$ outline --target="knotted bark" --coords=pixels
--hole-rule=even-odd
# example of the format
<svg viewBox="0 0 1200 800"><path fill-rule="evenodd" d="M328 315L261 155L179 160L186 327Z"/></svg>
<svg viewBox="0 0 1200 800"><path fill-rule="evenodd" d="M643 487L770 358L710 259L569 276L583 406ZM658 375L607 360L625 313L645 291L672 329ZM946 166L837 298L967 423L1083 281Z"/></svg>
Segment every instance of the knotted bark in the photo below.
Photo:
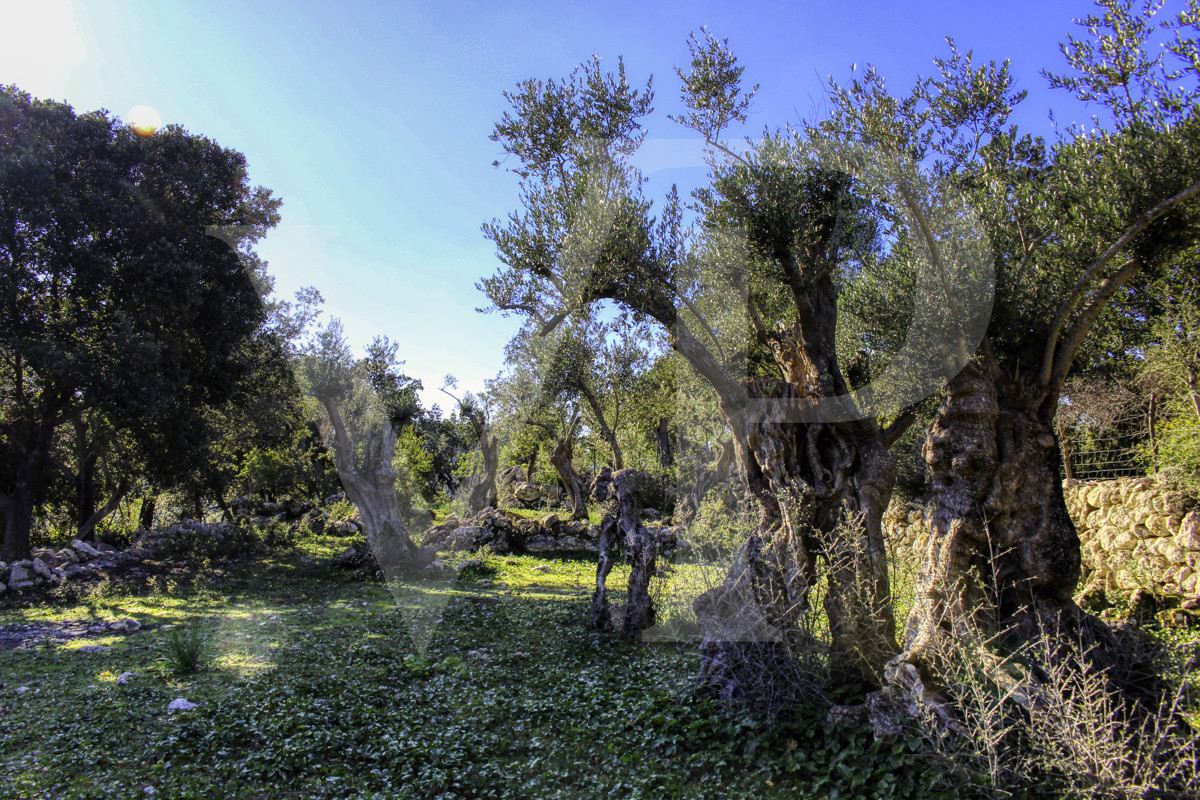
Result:
<svg viewBox="0 0 1200 800"><path fill-rule="evenodd" d="M734 442L741 471L760 508L760 523L738 554L723 583L698 598L693 605L705 632L700 680L732 700L778 697L796 683L796 667L790 651L812 645L800 624L807 611L820 557L828 564L828 588L824 605L830 628L832 674L838 681L879 683L883 666L897 651L881 519L892 488L894 469L879 439L879 432L870 421L800 422L801 390L789 382L758 379L748 387L758 402L726 413L736 421Z"/></svg>
<svg viewBox="0 0 1200 800"><path fill-rule="evenodd" d="M951 641L978 634L1007 651L1046 635L1068 646L1091 648L1093 657L1103 662L1113 638L1104 624L1081 611L1072 599L1080 574L1080 542L1064 502L1053 424L1054 402L1031 383L1024 383L982 363L972 363L951 381L923 451L931 470L933 508L930 537L923 559L915 603L906 625L903 652L887 666L889 684L912 697L939 704L943 665L938 655Z"/></svg>
<svg viewBox="0 0 1200 800"><path fill-rule="evenodd" d="M593 497L602 504L616 504L616 515L605 515L602 525L596 591L593 595L590 619L592 626L603 629L611 624L606 597L605 580L612 567L611 549L618 535L622 538L626 560L631 566L622 631L628 635L637 635L655 624L656 613L649 592L649 583L656 570L657 542L640 520L645 494L653 485L650 476L631 469L614 472L605 466L592 484Z"/></svg>
<svg viewBox="0 0 1200 800"><path fill-rule="evenodd" d="M587 518L587 509L583 480L573 468L573 430L570 434L557 440L556 445L550 456L550 460L563 484L566 495L572 511L571 520L582 520Z"/></svg>

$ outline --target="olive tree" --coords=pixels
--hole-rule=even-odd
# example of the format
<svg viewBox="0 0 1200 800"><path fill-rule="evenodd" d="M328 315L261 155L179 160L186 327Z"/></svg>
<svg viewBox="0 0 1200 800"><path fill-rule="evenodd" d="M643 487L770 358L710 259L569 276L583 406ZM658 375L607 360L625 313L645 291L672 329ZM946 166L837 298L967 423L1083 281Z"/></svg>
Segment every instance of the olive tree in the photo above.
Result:
<svg viewBox="0 0 1200 800"><path fill-rule="evenodd" d="M890 497L894 470L885 450L910 421L896 414L886 427L852 395L835 350L837 278L864 266L881 245L876 215L845 170L821 162L802 132L783 129L738 154L719 139L723 127L744 119L751 97L740 89L741 69L722 41L692 39L692 70L684 75L685 124L703 134L712 151L712 183L695 202L703 225L693 244L683 229L681 205L672 190L656 220L628 159L645 135L639 119L650 112L652 90L630 88L621 62L612 74L590 61L563 81L527 81L507 97L514 107L497 125L493 136L518 163L512 168L522 179L523 211L484 226L505 267L480 284L497 310L523 315L545 332L607 300L656 322L672 346L711 387L732 436L739 469L759 508L759 526L745 543L722 585L698 598L694 607L705 628L701 679L732 698L788 681L794 673L787 651L817 578L819 555L828 563L829 587L824 601L840 678L877 680L896 648L880 519Z"/></svg>
<svg viewBox="0 0 1200 800"><path fill-rule="evenodd" d="M935 653L965 625L980 627L1010 647L1045 634L1101 645L1092 654L1103 661L1108 629L1078 609L1072 598L1080 573L1080 543L1063 499L1055 421L1065 381L1077 366L1097 364L1112 357L1098 331L1114 322L1114 307L1146 310L1146 285L1194 251L1199 220L1194 199L1200 194L1200 121L1196 117L1196 6L1170 26L1176 38L1166 54L1151 54L1153 6L1140 16L1124 0L1104 0L1102 14L1082 20L1089 36L1063 45L1070 72L1050 81L1100 105L1108 117L1093 130L1075 129L1051 146L1008 125L1008 114L1023 95L1013 91L1007 64L976 66L958 49L937 62L940 74L919 82L906 96L892 96L876 73L833 90L830 129L875 147L896 149L956 180L985 224L994 254L995 299L985 336L969 364L949 381L923 447L932 486L932 530L901 655L888 666L890 683L935 702L940 673ZM1172 53L1183 58L1175 70L1163 62ZM945 245L930 243L935 255Z"/></svg>
<svg viewBox="0 0 1200 800"><path fill-rule="evenodd" d="M389 578L402 571L423 565L429 556L421 552L409 535L416 518L410 499L396 489L395 451L402 430L420 416L421 408L416 393L421 383L399 372L395 345L382 336L374 340L363 357L355 360L345 339L340 321L333 320L318 333L302 361L304 379L311 396L318 401L326 414L327 440L348 498L358 507L371 551Z"/></svg>

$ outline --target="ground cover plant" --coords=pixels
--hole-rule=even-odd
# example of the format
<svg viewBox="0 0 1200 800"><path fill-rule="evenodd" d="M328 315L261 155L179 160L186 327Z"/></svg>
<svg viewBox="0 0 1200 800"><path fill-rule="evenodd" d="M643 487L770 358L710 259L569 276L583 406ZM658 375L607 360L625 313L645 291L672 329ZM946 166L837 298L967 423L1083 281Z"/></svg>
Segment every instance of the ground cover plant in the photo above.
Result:
<svg viewBox="0 0 1200 800"><path fill-rule="evenodd" d="M869 728L830 727L823 707L800 708L773 721L724 707L691 686L698 656L688 642L643 643L587 630L583 624L593 564L587 556L481 556L482 565L463 572L452 586L416 581L393 589L331 564L346 540L315 536L258 560L169 585L104 584L85 596L3 611L2 624L135 617L145 628L135 633L0 651L0 789L6 796L72 798L140 795L149 787L160 797L229 797L477 797L936 797L936 780L914 740L874 745ZM404 608L421 609L425 591L451 593L424 651L412 641ZM199 636L207 643L193 673L178 669L170 641ZM170 712L167 705L180 697L197 707ZM615 589L624 583L620 567L611 581Z"/></svg>

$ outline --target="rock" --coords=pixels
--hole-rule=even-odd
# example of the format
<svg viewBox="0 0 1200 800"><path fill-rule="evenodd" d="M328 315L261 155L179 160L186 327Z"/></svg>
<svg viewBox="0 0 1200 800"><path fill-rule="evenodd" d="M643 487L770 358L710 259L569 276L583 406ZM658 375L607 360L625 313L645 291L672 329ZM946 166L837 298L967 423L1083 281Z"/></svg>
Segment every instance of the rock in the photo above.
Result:
<svg viewBox="0 0 1200 800"><path fill-rule="evenodd" d="M1185 550L1200 550L1200 510L1194 510L1187 514L1181 521L1178 532L1175 537L1175 543Z"/></svg>
<svg viewBox="0 0 1200 800"><path fill-rule="evenodd" d="M324 504L329 505L340 502L346 499L346 496L344 492L342 492L330 496L324 499Z"/></svg>
<svg viewBox="0 0 1200 800"><path fill-rule="evenodd" d="M100 540L96 540L93 546L98 552L103 553L113 554L118 552L118 549L114 546Z"/></svg>
<svg viewBox="0 0 1200 800"><path fill-rule="evenodd" d="M434 559L426 565L425 569L431 571L439 571L445 569L446 565L444 562L439 559Z"/></svg>
<svg viewBox="0 0 1200 800"><path fill-rule="evenodd" d="M71 548L75 550L80 560L89 560L102 557L102 553L91 545L78 539L73 539L70 543Z"/></svg>
<svg viewBox="0 0 1200 800"><path fill-rule="evenodd" d="M535 485L527 483L513 483L512 490L514 498L525 503L535 503L542 499L542 493L539 488Z"/></svg>
<svg viewBox="0 0 1200 800"><path fill-rule="evenodd" d="M18 563L14 563L10 568L7 581L9 589L21 589L30 587L35 584L34 575L31 570L23 566Z"/></svg>
<svg viewBox="0 0 1200 800"><path fill-rule="evenodd" d="M544 573L549 573L552 571L550 567L545 565L540 565L533 568L533 571Z"/></svg>
<svg viewBox="0 0 1200 800"><path fill-rule="evenodd" d="M470 570L481 568L484 562L480 559L470 559L461 563L458 567L458 572L461 573Z"/></svg>
<svg viewBox="0 0 1200 800"><path fill-rule="evenodd" d="M53 576L48 566L39 558L34 558L32 561L32 569L33 573L45 580L50 581Z"/></svg>
<svg viewBox="0 0 1200 800"><path fill-rule="evenodd" d="M501 471L497 477L497 482L498 486L506 486L513 483L528 483L529 479L524 469L519 466L511 466Z"/></svg>
<svg viewBox="0 0 1200 800"><path fill-rule="evenodd" d="M131 672L125 671L118 677L117 682L118 685L127 685L129 679L135 676L135 674Z"/></svg>
<svg viewBox="0 0 1200 800"><path fill-rule="evenodd" d="M551 513L542 518L540 523L543 528L552 529L561 523L558 515Z"/></svg>
<svg viewBox="0 0 1200 800"><path fill-rule="evenodd" d="M659 510L652 508L646 508L642 510L643 518L649 521L659 521L662 519L662 515Z"/></svg>
<svg viewBox="0 0 1200 800"><path fill-rule="evenodd" d="M125 618L108 624L109 629L118 632L127 634L140 630L142 626L140 622L132 618Z"/></svg>
<svg viewBox="0 0 1200 800"><path fill-rule="evenodd" d="M184 698L176 698L169 703L167 707L168 711L189 710L194 709L198 707L198 704L192 703Z"/></svg>
<svg viewBox="0 0 1200 800"><path fill-rule="evenodd" d="M95 645L86 645L78 648L77 652L88 653L107 653L111 652L111 648L107 646Z"/></svg>

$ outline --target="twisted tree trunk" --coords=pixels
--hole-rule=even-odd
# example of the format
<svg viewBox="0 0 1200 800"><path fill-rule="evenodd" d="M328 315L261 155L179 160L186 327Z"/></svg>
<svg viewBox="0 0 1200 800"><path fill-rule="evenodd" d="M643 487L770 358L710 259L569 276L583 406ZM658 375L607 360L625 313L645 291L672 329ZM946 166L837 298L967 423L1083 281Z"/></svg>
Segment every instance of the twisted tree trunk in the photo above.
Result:
<svg viewBox="0 0 1200 800"><path fill-rule="evenodd" d="M835 681L881 683L883 665L897 652L881 520L894 480L894 469L872 422L794 422L798 390L792 383L760 379L751 383L752 396L765 401L728 414L736 420L734 443L740 468L760 507L760 524L740 551L723 583L695 600L695 610L706 634L701 646L701 680L729 698L764 699L788 696L798 678L791 649L813 645L801 622L809 609L809 595L815 582L819 557L827 561L828 585L824 604L832 640L831 665Z"/></svg>
<svg viewBox="0 0 1200 800"><path fill-rule="evenodd" d="M606 466L592 483L593 498L603 504L616 505L617 515L606 514L602 523L600 549L597 571L597 589L593 596L590 619L594 627L602 628L610 624L606 598L605 580L612 566L611 550L617 535L623 539L625 558L631 566L622 630L626 635L636 635L655 625L656 613L649 591L649 583L656 571L657 543L640 520L646 493L653 483L651 476L629 469L614 472Z"/></svg>
<svg viewBox="0 0 1200 800"><path fill-rule="evenodd" d="M601 522L598 546L599 550L595 582L596 588L592 596L588 619L589 626L597 630L609 630L611 626L611 613L607 599L607 578L615 564L612 553L619 532L615 514L605 514Z"/></svg>
<svg viewBox="0 0 1200 800"><path fill-rule="evenodd" d="M480 412L463 413L469 421L477 437L484 464L484 474L481 480L472 490L468 503L471 512L477 512L485 508L496 507L498 500L496 481L498 469L498 439L488 434L487 425Z"/></svg>
<svg viewBox="0 0 1200 800"><path fill-rule="evenodd" d="M902 653L887 666L889 683L911 696L939 704L943 672L939 654L952 639L981 634L994 645L1007 650L1043 636L1086 648L1099 644L1092 656L1103 663L1112 638L1105 624L1081 611L1072 599L1080 574L1080 542L1065 505L1053 425L1057 396L1049 396L1033 381L1016 379L985 363L972 363L951 381L923 450L932 474L933 510L930 535L917 588L916 602L907 622Z"/></svg>
<svg viewBox="0 0 1200 800"><path fill-rule="evenodd" d="M384 422L381 430L368 433L364 442L355 443L346 427L335 399L321 397L334 429L333 450L338 472L347 496L358 508L369 547L388 580L396 578L405 571L423 565L425 558L408 534L409 513L395 487L396 474L392 462L399 432L394 424Z"/></svg>
<svg viewBox="0 0 1200 800"><path fill-rule="evenodd" d="M580 520L587 519L588 513L582 479L574 469L572 461L573 452L572 434L558 439L549 459L563 484L572 511L571 520Z"/></svg>

